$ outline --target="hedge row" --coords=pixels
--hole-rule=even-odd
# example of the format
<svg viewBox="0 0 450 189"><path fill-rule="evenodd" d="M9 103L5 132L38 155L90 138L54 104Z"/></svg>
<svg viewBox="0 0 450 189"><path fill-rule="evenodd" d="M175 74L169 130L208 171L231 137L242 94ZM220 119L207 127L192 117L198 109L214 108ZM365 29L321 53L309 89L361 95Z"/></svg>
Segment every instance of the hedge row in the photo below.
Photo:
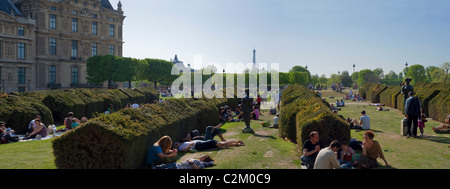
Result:
<svg viewBox="0 0 450 189"><path fill-rule="evenodd" d="M345 141L350 142L350 127L344 120L331 112L329 104L312 91L302 86L295 84L293 84L283 91L281 100L282 99L279 130L280 136L289 140L297 142L299 146L302 146L305 140L310 139L309 135L311 131L316 131L319 133L321 140L324 145L329 145L332 140Z"/></svg>
<svg viewBox="0 0 450 189"><path fill-rule="evenodd" d="M47 125L53 123L53 119L51 111L41 102L33 98L14 95L8 95L3 92L0 96L0 121L4 121L6 123L6 127L10 127L18 133L18 134L25 133L28 126L30 120L34 119L36 115L42 115L42 122Z"/></svg>
<svg viewBox="0 0 450 189"><path fill-rule="evenodd" d="M427 116L439 121L444 122L446 116L450 114L450 84L427 82L419 82L414 86L414 90L416 94L415 96L419 98L422 103L424 112ZM404 94L400 94L401 88L400 86L393 86L389 87L378 84L370 83L366 83L360 90L360 95L368 97L368 94L374 94L376 93L380 95L379 101L375 98L368 98L371 102L376 103L382 103L394 108L404 111ZM387 88L384 91L379 89L385 87Z"/></svg>
<svg viewBox="0 0 450 189"><path fill-rule="evenodd" d="M54 154L56 158L55 163L58 168L70 169L103 168L112 169L123 168L127 169L134 168L139 168L143 165L147 149L162 136L167 135L171 137L174 142L184 137L189 132L195 129L203 132L208 125L216 125L219 123L218 114L218 106L222 106L225 104L236 106L238 100L234 99L182 99L170 99L163 103L153 104L149 104L137 109L124 109L112 114L104 115L100 115L92 119L78 128L53 140L53 144Z"/></svg>
<svg viewBox="0 0 450 189"><path fill-rule="evenodd" d="M55 122L63 122L63 120L66 116L68 112L73 112L77 118L85 117L91 118L96 112L102 113L112 104L116 110L124 108L129 102L150 103L159 98L159 93L151 87L144 89L78 89L58 90L54 90L36 91L24 93L21 96L35 97L51 110ZM146 91L145 93L139 90Z"/></svg>
<svg viewBox="0 0 450 189"><path fill-rule="evenodd" d="M29 121L35 118L36 115L40 115L45 125L53 124L55 122L62 123L68 112L73 112L77 118L86 117L90 118L96 113L103 113L110 104L117 110L125 107L127 103L131 102L146 103L150 103L159 98L159 94L155 89L148 87L149 88L131 89L80 89L58 90L46 90L21 93L12 93L9 95L4 93L0 94L0 120L5 121L8 127L10 127L19 134L25 134Z"/></svg>

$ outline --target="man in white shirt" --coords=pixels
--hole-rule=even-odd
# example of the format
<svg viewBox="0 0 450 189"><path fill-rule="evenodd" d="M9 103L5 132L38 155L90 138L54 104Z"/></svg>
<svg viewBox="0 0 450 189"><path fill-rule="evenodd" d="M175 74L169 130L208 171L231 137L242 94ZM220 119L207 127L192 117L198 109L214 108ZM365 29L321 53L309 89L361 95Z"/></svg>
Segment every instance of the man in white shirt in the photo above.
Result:
<svg viewBox="0 0 450 189"><path fill-rule="evenodd" d="M360 126L361 126L363 130L369 130L370 128L370 117L367 116L365 111L363 110L361 113L362 116L360 118Z"/></svg>
<svg viewBox="0 0 450 189"><path fill-rule="evenodd" d="M323 149L321 149L316 158L315 164L314 165L314 169L336 169L340 168L340 164L337 158L337 150L339 150L340 146L339 142L336 140L335 140L330 143L330 146Z"/></svg>

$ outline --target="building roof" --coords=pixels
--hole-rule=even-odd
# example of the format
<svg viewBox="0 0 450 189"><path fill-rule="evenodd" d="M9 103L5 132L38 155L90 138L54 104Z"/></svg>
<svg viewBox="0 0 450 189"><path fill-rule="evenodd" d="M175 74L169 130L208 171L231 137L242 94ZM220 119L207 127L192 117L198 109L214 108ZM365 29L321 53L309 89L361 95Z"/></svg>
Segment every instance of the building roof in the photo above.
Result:
<svg viewBox="0 0 450 189"><path fill-rule="evenodd" d="M101 7L103 7L114 10L114 9L109 1L110 0L101 0Z"/></svg>
<svg viewBox="0 0 450 189"><path fill-rule="evenodd" d="M4 12L8 14L12 14L16 16L22 16L22 14L13 3L9 0L0 0L0 11Z"/></svg>

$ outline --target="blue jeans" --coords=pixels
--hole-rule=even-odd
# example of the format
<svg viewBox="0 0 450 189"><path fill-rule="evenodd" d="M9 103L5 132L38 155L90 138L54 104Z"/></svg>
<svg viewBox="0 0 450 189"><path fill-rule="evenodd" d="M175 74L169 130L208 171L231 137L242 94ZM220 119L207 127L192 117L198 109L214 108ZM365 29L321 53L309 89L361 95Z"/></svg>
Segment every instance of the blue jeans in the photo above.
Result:
<svg viewBox="0 0 450 189"><path fill-rule="evenodd" d="M306 167L309 169L313 169L315 161L314 159L308 156L303 155L301 156L301 160L305 165L306 163Z"/></svg>
<svg viewBox="0 0 450 189"><path fill-rule="evenodd" d="M204 140L206 141L207 140L212 140L216 135L220 133L220 129L216 128L215 127L215 130L213 126L207 126L206 128Z"/></svg>
<svg viewBox="0 0 450 189"><path fill-rule="evenodd" d="M176 163L171 163L167 164L163 164L154 166L155 169L177 169Z"/></svg>

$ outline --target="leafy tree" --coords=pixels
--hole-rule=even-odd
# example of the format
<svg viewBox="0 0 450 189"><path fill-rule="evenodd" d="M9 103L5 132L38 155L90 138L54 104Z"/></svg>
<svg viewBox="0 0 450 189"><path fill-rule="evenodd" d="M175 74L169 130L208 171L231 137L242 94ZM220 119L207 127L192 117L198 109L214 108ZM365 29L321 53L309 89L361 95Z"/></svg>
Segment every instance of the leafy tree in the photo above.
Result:
<svg viewBox="0 0 450 189"><path fill-rule="evenodd" d="M450 62L446 62L442 65L441 66L443 70L444 68L445 74L444 82L445 84L448 77L448 73L450 69Z"/></svg>
<svg viewBox="0 0 450 189"><path fill-rule="evenodd" d="M373 71L369 69L364 69L366 70L361 70L358 75L358 86L361 86L368 82L374 83L378 83L380 82L379 78Z"/></svg>
<svg viewBox="0 0 450 189"><path fill-rule="evenodd" d="M352 79L348 72L348 71L345 70L341 72L340 79L340 83L344 84L342 85L346 87L351 87L353 83Z"/></svg>
<svg viewBox="0 0 450 189"><path fill-rule="evenodd" d="M110 55L106 55L102 56L99 55L88 58L87 63L87 71L86 69L87 75L88 75L86 79L87 79L89 83L98 84L108 81L108 87L112 87L112 81L119 81L122 79L120 73L120 69L117 69L118 65L119 65L117 60L115 56Z"/></svg>
<svg viewBox="0 0 450 189"><path fill-rule="evenodd" d="M153 59L147 58L141 63L143 63L142 68L139 74L139 78L142 79L146 79L154 83L154 87L156 88L157 84L162 81L168 82L172 82L174 80L179 76L177 75L174 76L170 74L173 66L173 63L165 60L157 59Z"/></svg>
<svg viewBox="0 0 450 189"><path fill-rule="evenodd" d="M289 79L290 83L296 83L302 85L306 84L307 82L308 84L308 78L307 80L308 74L304 72L290 71L289 74Z"/></svg>
<svg viewBox="0 0 450 189"><path fill-rule="evenodd" d="M426 81L426 77L425 72L426 74L425 68L421 65L417 64L415 65L411 65L413 66L409 67L407 74L408 77L412 78L411 84L413 85L418 82L422 81Z"/></svg>

